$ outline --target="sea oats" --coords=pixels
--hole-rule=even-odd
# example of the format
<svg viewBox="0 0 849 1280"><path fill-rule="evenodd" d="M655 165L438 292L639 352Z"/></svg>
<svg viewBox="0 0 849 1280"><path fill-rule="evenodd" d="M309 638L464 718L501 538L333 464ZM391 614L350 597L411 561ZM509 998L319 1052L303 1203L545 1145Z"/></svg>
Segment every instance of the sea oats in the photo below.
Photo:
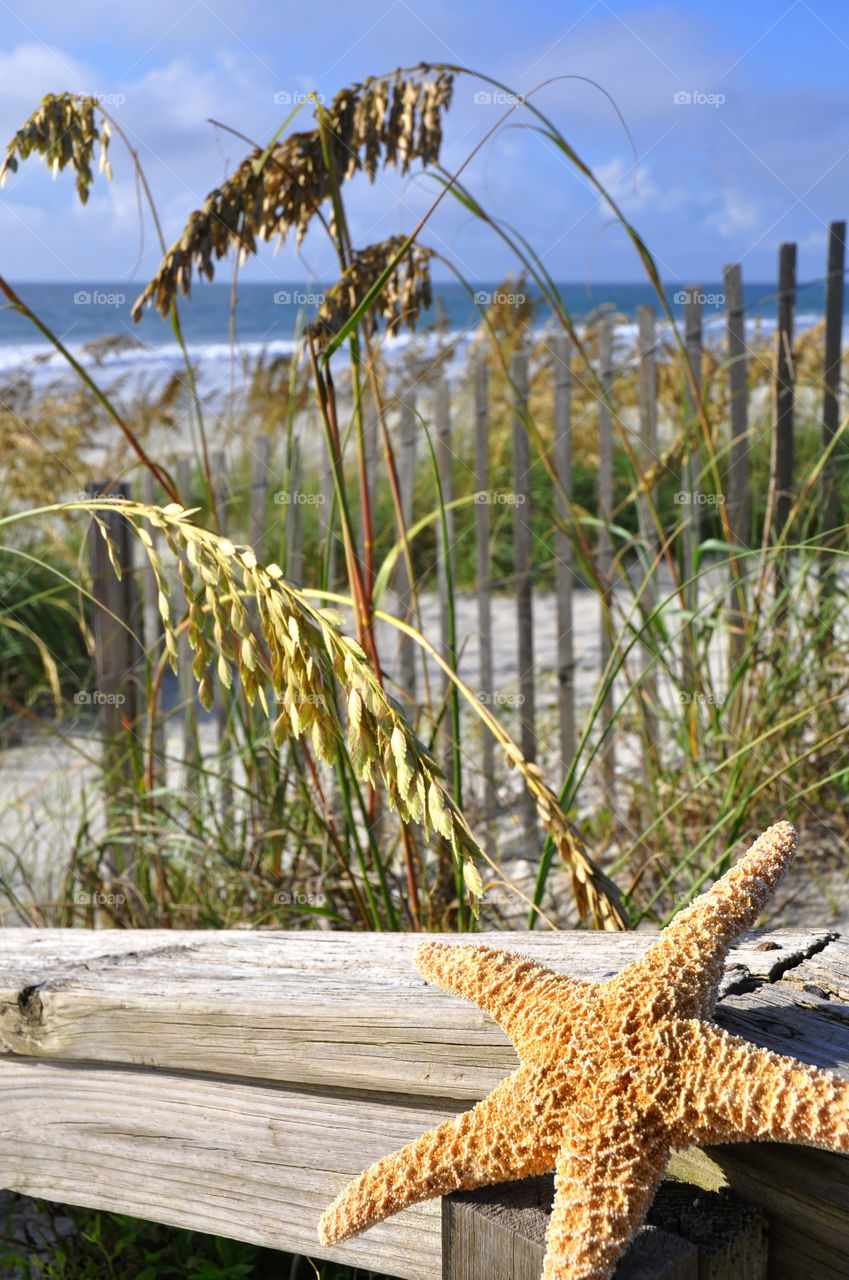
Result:
<svg viewBox="0 0 849 1280"><path fill-rule="evenodd" d="M479 856L481 851L465 819L444 784L433 759L420 749L410 725L384 692L358 643L338 630L339 616L313 608L298 590L283 578L277 566L263 567L250 550L191 523L191 514L176 504L163 510L125 501L120 511L136 530L145 519L164 533L179 566L178 575L187 603L187 637L193 652L193 668L203 706L211 705L213 689L210 670L215 664L224 684L232 684L232 663L248 701L266 705L272 693L280 706L271 731L275 746L290 738L308 738L319 757L330 763L335 762L338 741L345 741L356 772L362 780L382 784L403 822L421 821L427 836L431 826L423 801L429 789L440 791L440 832L446 835L459 861ZM176 626L163 569L147 539L140 539L155 574L166 649L175 670L178 657ZM96 503L68 505L90 510L117 570L118 560ZM251 629L241 596L245 593L256 600L260 625L258 634ZM338 713L337 692L345 689L349 714L345 724Z"/></svg>
<svg viewBox="0 0 849 1280"><path fill-rule="evenodd" d="M398 166L403 175L417 158L428 164L436 161L441 141L441 115L451 102L452 76L441 71L427 79L424 66L415 74L400 72L339 91L327 108L317 106L319 124L312 130L289 134L266 153L257 148L243 160L233 175L209 194L202 209L192 213L180 239L169 249L157 273L133 306L133 319L138 320L145 305L154 305L164 317L178 293L190 293L193 270L212 281L216 262L234 249L242 258L256 252L258 240L283 242L292 231L299 246L311 221L341 185L361 169L373 182L381 163ZM418 314L414 299L430 295L419 277L427 272L427 258L420 250L396 292L406 297L407 307L392 310L397 322L414 324ZM359 278L356 255L346 285L349 315L364 294L350 295ZM329 150L323 148L322 130ZM359 274L366 277L361 263Z"/></svg>
<svg viewBox="0 0 849 1280"><path fill-rule="evenodd" d="M320 345L337 333L398 253L404 243L404 237L396 236L353 254L351 262L338 282L327 291L315 322L310 327L310 331ZM375 331L378 316L385 321L388 334L393 335L402 325L414 329L421 313L432 305L432 296L429 264L433 251L412 243L387 280L379 297L363 320L370 333Z"/></svg>
<svg viewBox="0 0 849 1280"><path fill-rule="evenodd" d="M33 153L42 154L54 173L70 165L76 175L75 183L81 203L86 203L93 180L92 161L95 144L100 143L99 169L110 179L112 175L107 156L111 130L96 98L83 95L65 93L60 95L48 94L7 145L5 158L0 171L0 186L5 185L9 174L17 171L19 158L24 161Z"/></svg>
<svg viewBox="0 0 849 1280"><path fill-rule="evenodd" d="M232 687L234 670L248 703L258 700L266 711L272 694L278 704L270 735L278 748L287 738L308 739L321 760L335 764L338 744L344 742L354 771L362 781L383 786L402 823L420 822L425 834L445 840L464 867L483 853L430 753L422 746L397 704L385 692L358 641L339 630L343 619L337 611L314 608L301 591L285 580L278 565L261 565L252 550L191 522L192 512L175 503L162 509L128 501L120 509L135 531L145 531L140 541L154 573L168 659L176 672L178 660L177 627L185 624L202 705L211 706L213 666L225 687ZM574 896L581 917L606 930L629 927L619 890L590 857L536 765L529 762L501 728L497 733L510 763L519 769L537 804L543 824L572 875ZM187 606L184 623L174 618L163 566L143 525L146 521L162 533L174 557ZM105 540L116 572L120 568L97 502L67 505L89 510ZM255 601L258 629L251 625L243 598ZM471 867L464 871L466 885L479 885L480 879Z"/></svg>

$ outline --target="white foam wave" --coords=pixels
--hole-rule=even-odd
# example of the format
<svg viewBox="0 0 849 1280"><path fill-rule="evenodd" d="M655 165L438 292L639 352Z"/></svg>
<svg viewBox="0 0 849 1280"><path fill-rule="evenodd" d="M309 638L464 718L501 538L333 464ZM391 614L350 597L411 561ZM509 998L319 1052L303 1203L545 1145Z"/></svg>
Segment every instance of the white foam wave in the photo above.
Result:
<svg viewBox="0 0 849 1280"><path fill-rule="evenodd" d="M119 378L128 378L130 391L134 383L157 387L184 367L184 356L178 344L172 341L107 350L97 359L82 346L68 348L73 356L99 385L107 388ZM285 339L268 342L246 341L233 346L227 341L200 341L188 344L188 353L205 393L222 393L240 382L258 359L292 358L295 340ZM464 328L437 334L415 335L405 333L381 339L381 351L391 372L400 374L413 359L429 363L441 351L444 355L443 369L451 382L467 373L469 353L478 332ZM0 343L0 374L8 383L25 376L38 386L75 377L74 371L56 350L44 342ZM620 322L614 330L614 348L617 354L635 351L639 335L634 321ZM746 337L751 341L758 329L763 338L770 338L776 327L775 317L746 317ZM706 314L703 321L704 336L712 342L721 339L725 324L724 313ZM802 312L796 317L795 328L798 336L822 320L818 313ZM659 342L671 340L670 323L663 317L657 319L656 335ZM553 333L551 326L541 326L529 333L529 344L535 345ZM333 360L340 367L346 363L347 353L343 348ZM842 332L844 345L849 344L849 321ZM577 331L580 337L584 327L578 324Z"/></svg>

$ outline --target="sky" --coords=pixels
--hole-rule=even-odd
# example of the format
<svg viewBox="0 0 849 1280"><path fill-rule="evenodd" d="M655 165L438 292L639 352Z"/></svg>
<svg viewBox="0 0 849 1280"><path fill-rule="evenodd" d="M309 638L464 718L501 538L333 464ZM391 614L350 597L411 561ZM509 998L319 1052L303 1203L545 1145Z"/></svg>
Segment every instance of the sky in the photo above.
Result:
<svg viewBox="0 0 849 1280"><path fill-rule="evenodd" d="M801 282L824 274L827 224L849 213L849 7L844 0L714 1L677 4L561 0L409 3L405 0L241 0L236 5L218 0L72 0L0 0L0 142L6 143L47 92L95 93L139 153L169 244L178 237L190 213L232 172L249 148L232 130L264 145L307 90L330 99L342 86L424 60L462 65L506 84L517 97L530 95L615 199L649 246L666 281L717 281L726 262L740 262L748 281L774 280L779 242L797 241ZM603 196L538 129L528 110L473 75L460 75L446 123L442 160L457 170L499 118L505 120L463 170L463 179L492 217L505 220L527 239L555 280L600 282L644 280L643 267ZM140 215L131 161L117 137L110 146L114 181L99 175L86 207L79 204L70 171L51 179L39 157L25 162L0 193L0 273L13 281L148 281L161 257L149 214ZM436 279L500 280L518 265L500 239L453 200L443 200L420 237L444 258L432 271ZM373 185L358 174L345 191L353 237L359 247L412 228L437 195L436 181L418 169L404 180L382 172ZM241 269L245 281L327 281L334 276L334 252L324 233L315 229L298 252L289 242L277 254L267 245ZM291 127L313 127L307 103ZM231 263L223 262L216 279L229 280Z"/></svg>

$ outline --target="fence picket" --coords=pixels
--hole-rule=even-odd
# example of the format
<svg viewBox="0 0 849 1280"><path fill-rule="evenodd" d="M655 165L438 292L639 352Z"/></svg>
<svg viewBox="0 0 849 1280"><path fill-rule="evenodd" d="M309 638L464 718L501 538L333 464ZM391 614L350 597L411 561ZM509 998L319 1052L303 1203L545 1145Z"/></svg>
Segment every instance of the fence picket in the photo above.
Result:
<svg viewBox="0 0 849 1280"><path fill-rule="evenodd" d="M194 676L192 670L192 652L187 633L184 629L178 636L178 670L177 674L179 702L181 710L183 745L183 778L186 789L193 793L197 792L199 779L197 765L200 759L200 744L199 740ZM177 459L177 476L180 495L184 506L191 506L191 457L184 455Z"/></svg>
<svg viewBox="0 0 849 1280"><path fill-rule="evenodd" d="M359 548L364 568L372 563L374 548L374 533L377 468L377 455L379 422L373 400L369 397L362 405L362 473L364 480L364 489L360 494L359 531Z"/></svg>
<svg viewBox="0 0 849 1280"><path fill-rule="evenodd" d="M726 317L726 336L728 363L730 429L730 446L727 503L728 519L734 541L748 547L750 538L749 455L748 422L748 363L744 313L741 268L739 264L728 264L723 269Z"/></svg>
<svg viewBox="0 0 849 1280"><path fill-rule="evenodd" d="M606 672L613 653L613 621L612 544L608 528L613 509L613 434L610 401L612 386L612 320L606 313L598 322L598 359L601 394L598 401L598 440L599 444L598 507L600 521L597 551L597 570L601 586L600 637L600 672ZM600 722L604 740L601 751L605 799L610 807L613 803L615 784L615 745L613 735L609 730L614 716L614 697L612 683L605 695L601 711Z"/></svg>
<svg viewBox="0 0 849 1280"><path fill-rule="evenodd" d="M687 406L687 427L690 434L690 450L685 456L682 472L682 490L684 509L688 513L682 529L682 547L683 599L685 611L691 615L696 612L698 601L698 582L694 579L695 551L700 539L701 525L701 513L699 484L701 468L698 440L698 406L687 378L685 389L685 402ZM686 291L684 324L685 328L685 349L695 385L695 394L698 399L701 395L701 368L703 344L702 325L702 304L703 288L699 285L690 285ZM693 666L693 630L687 622L682 637L682 691L695 693L698 675Z"/></svg>
<svg viewBox="0 0 849 1280"><path fill-rule="evenodd" d="M647 471L658 459L657 420L657 387L655 313L652 306L642 306L637 309L639 356L639 379L640 429L643 468ZM647 571L642 587L643 615L650 616L658 604L655 575L652 569L658 550L657 535L652 516L652 509L657 503L657 488L641 495L639 505L641 536L644 540ZM645 649L642 657L644 670L640 682L640 698L648 743L653 751L657 736L657 680L651 664L653 655Z"/></svg>
<svg viewBox="0 0 849 1280"><path fill-rule="evenodd" d="M517 627L517 654L519 697L519 744L527 762L536 762L535 684L533 624L533 547L531 525L531 464L528 422L529 373L527 353L515 352L511 364L511 379L513 383L513 439L514 563ZM525 836L530 848L537 826L536 806L532 796L525 790L521 801Z"/></svg>
<svg viewBox="0 0 849 1280"><path fill-rule="evenodd" d="M320 555L326 578L326 588L331 591L336 589L338 580L337 561L337 540L335 534L335 492L332 466L325 454L320 474L319 485L321 500L319 511Z"/></svg>
<svg viewBox="0 0 849 1280"><path fill-rule="evenodd" d="M794 322L796 275L796 244L783 242L779 247L779 273L777 306L776 365L773 431L771 445L770 503L772 510L772 527L775 538L780 538L789 518L793 497L794 363ZM779 570L776 574L776 594L780 597L786 586L786 575Z"/></svg>
<svg viewBox="0 0 849 1280"><path fill-rule="evenodd" d="M286 575L293 583L300 585L303 579L303 508L300 498L302 468L300 440L296 437L292 443L289 491L290 499L286 513L285 541L286 545Z"/></svg>
<svg viewBox="0 0 849 1280"><path fill-rule="evenodd" d="M416 413L416 388L409 388L399 401L399 442L397 468L402 512L405 527L408 532L413 523L418 424ZM410 637L402 635L399 641L399 684L403 696L408 699L411 709L415 707L417 698L416 646ZM398 560L397 577L398 608L401 618L411 623L414 584L411 578L406 556L402 555Z"/></svg>
<svg viewBox="0 0 849 1280"><path fill-rule="evenodd" d="M839 429L840 417L840 390L846 222L836 220L829 225L826 286L822 424L823 451L828 452ZM834 588L833 559L826 548L834 540L843 523L843 517L834 454L830 452L821 476L821 527L824 545L820 560L820 584L821 598L828 596ZM831 642L827 635L825 643Z"/></svg>
<svg viewBox="0 0 849 1280"><path fill-rule="evenodd" d="M491 705L493 690L492 577L490 546L491 516L490 502L475 503L476 572L479 660L478 695ZM474 402L475 424L475 489L488 497L490 485L488 391L488 367L482 359L475 365ZM496 810L495 763L494 741L486 726L480 725L480 738L482 773L482 819L488 836L492 838Z"/></svg>
<svg viewBox="0 0 849 1280"><path fill-rule="evenodd" d="M98 604L93 616L97 689L79 691L97 706L103 736L104 782L107 803L134 782L131 741L123 732L123 725L129 725L134 736L139 730L143 650L139 636L141 620L134 573L133 539L120 512L120 501L129 497L129 486L123 482L99 481L90 486L93 493L115 498L115 507L98 513L98 520L105 529L117 561L123 571L120 580L114 572L100 527L92 525L90 536L90 559L93 595ZM109 845L106 855L112 874L118 874L126 864L128 855L124 845Z"/></svg>
<svg viewBox="0 0 849 1280"><path fill-rule="evenodd" d="M571 360L572 352L571 342L566 334L557 334L551 342L554 388L554 435L553 458L555 472L562 487L555 490L555 510L559 522L555 534L555 587L556 591L558 703L561 767L564 773L571 767L576 749L573 618L574 561L572 543L565 530L573 495L571 398L572 380Z"/></svg>
<svg viewBox="0 0 849 1280"><path fill-rule="evenodd" d="M222 816L225 820L233 814L233 795L232 736L229 726L229 696L216 672L215 680L216 686L214 709L220 777L220 808ZM220 533L227 534L229 496L225 455L223 451L217 450L210 455L214 503L218 514Z"/></svg>
<svg viewBox="0 0 849 1280"><path fill-rule="evenodd" d="M743 301L741 268L739 264L727 264L723 269L726 316L726 336L728 365L730 432L729 471L727 485L727 515L733 541L745 547L749 545L751 504L749 495L750 445L748 430L748 362ZM747 614L743 565L731 569L738 579L733 589L732 604L728 614L730 629L729 658L733 669L741 660L745 646L745 633Z"/></svg>
<svg viewBox="0 0 849 1280"><path fill-rule="evenodd" d="M456 670L457 657L452 610L452 602L449 596L449 579L453 583L453 573L448 572L453 568L454 528L454 511L449 506L454 496L450 393L447 381L441 377L435 388L435 444L436 464L445 510L445 533L440 519L438 527L437 579L440 610L440 642L442 657ZM454 744L451 731L450 714L451 680L446 676L442 683L444 711L442 732L441 763L446 776L455 788L459 780L455 776Z"/></svg>
<svg viewBox="0 0 849 1280"><path fill-rule="evenodd" d="M259 433L254 437L252 448L252 461L250 485L248 542L258 559L263 560L266 529L266 519L270 466L271 441L267 434Z"/></svg>
<svg viewBox="0 0 849 1280"><path fill-rule="evenodd" d="M162 622L157 604L158 586L154 570L147 555L143 555L141 574L143 641L145 657L152 664L161 650L162 632ZM163 781L166 775L166 750L164 718L161 713L161 707L157 707L159 714L154 713L150 736L152 759L149 763L148 774L155 786ZM142 472L140 485L141 501L147 505L153 505L155 498L155 484L153 474L147 467ZM161 554L162 533L154 527L150 527L151 548L157 555Z"/></svg>

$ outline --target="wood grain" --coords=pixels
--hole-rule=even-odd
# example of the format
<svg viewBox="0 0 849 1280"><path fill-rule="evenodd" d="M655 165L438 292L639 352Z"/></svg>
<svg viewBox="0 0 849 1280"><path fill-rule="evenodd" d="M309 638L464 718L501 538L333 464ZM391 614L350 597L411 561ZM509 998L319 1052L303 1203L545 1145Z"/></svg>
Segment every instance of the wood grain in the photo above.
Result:
<svg viewBox="0 0 849 1280"><path fill-rule="evenodd" d="M416 936L321 933L36 930L0 932L0 1102L5 1136L0 1148L0 1186L61 1201L116 1209L421 1280L441 1275L441 1207L435 1202L413 1208L332 1251L319 1248L315 1231L319 1215L353 1173L483 1096L517 1064L514 1050L501 1030L475 1006L427 985L412 965ZM730 955L718 1021L757 1042L849 1075L849 947L826 930L749 936ZM729 1183L765 1209L781 1251L781 1277L849 1275L849 1160L808 1149L751 1145L680 1156L703 1186ZM574 976L601 981L644 952L656 936L648 932L624 935L503 933L442 940L509 947Z"/></svg>
<svg viewBox="0 0 849 1280"><path fill-rule="evenodd" d="M3 1137L0 1147L0 1187L51 1200L120 1212L151 1220L227 1236L311 1256L333 1258L415 1280L430 1280L439 1274L441 1250L440 1202L419 1205L336 1249L319 1248L315 1228L323 1209L362 1167L445 1118L446 1108L384 1104L376 1109L350 1099L203 1075L201 1059L194 1075L8 1058L0 1058Z"/></svg>

